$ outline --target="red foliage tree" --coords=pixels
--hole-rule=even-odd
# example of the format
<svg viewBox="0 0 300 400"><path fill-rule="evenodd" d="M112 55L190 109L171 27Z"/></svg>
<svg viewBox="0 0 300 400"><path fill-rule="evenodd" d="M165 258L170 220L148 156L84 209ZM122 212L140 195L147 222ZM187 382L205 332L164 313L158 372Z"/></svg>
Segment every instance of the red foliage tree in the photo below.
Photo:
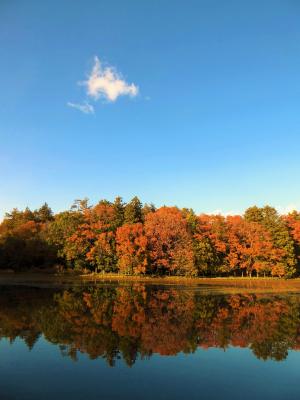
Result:
<svg viewBox="0 0 300 400"><path fill-rule="evenodd" d="M290 230L291 235L294 241L299 245L300 245L300 213L296 211L293 211L293 212L289 214L284 218Z"/></svg>
<svg viewBox="0 0 300 400"><path fill-rule="evenodd" d="M284 274L284 268L280 265L279 261L282 256L282 250L274 248L271 236L267 230L257 222L249 222L238 216L234 216L230 217L227 217L228 235L229 251L227 259L230 269L233 271L239 270L244 271L251 276L254 270L257 274L261 272L266 273L270 273L280 276Z"/></svg>
<svg viewBox="0 0 300 400"><path fill-rule="evenodd" d="M147 239L144 233L143 223L136 223L134 224L126 224L118 228L116 234L116 248L118 260L118 267L120 272L127 274L145 274L148 269Z"/></svg>
<svg viewBox="0 0 300 400"><path fill-rule="evenodd" d="M300 259L300 212L294 211L286 216L284 216L284 219L288 227L289 231L290 234L294 242L295 254L298 260L298 267L299 269Z"/></svg>
<svg viewBox="0 0 300 400"><path fill-rule="evenodd" d="M87 208L83 210L84 218L84 223L79 226L77 231L67 240L70 242L68 257L75 260L83 260L84 266L91 265L98 271L113 271L116 263L115 250L115 237L114 230L116 219L116 211L113 205L108 202L101 202L92 208Z"/></svg>
<svg viewBox="0 0 300 400"><path fill-rule="evenodd" d="M156 273L161 273L195 275L193 248L191 235L188 230L187 222L183 216L180 210L175 207L162 207L156 211L147 215L145 221L145 232L149 245L149 254L151 263L152 271Z"/></svg>

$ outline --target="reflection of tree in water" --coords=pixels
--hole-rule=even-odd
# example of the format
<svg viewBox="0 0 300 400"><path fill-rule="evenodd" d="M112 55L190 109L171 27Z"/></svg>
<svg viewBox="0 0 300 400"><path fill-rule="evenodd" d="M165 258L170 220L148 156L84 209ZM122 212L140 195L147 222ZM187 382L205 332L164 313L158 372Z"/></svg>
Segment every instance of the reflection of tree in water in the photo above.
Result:
<svg viewBox="0 0 300 400"><path fill-rule="evenodd" d="M17 337L24 340L30 350L42 333L46 340L59 346L62 355L77 360L78 352L85 353L92 359L103 357L112 367L118 359L122 358L128 366L132 366L138 358L149 358L154 352L163 355L175 355L180 352L192 353L199 347L205 348L216 347L225 349L229 346L250 347L255 356L263 360L272 359L279 361L287 357L289 349L298 349L300 345L300 297L296 295L285 296L245 295L205 295L189 290L132 284L128 286L106 286L61 290L18 287L2 287L0 293L0 338L8 338L12 343Z"/></svg>

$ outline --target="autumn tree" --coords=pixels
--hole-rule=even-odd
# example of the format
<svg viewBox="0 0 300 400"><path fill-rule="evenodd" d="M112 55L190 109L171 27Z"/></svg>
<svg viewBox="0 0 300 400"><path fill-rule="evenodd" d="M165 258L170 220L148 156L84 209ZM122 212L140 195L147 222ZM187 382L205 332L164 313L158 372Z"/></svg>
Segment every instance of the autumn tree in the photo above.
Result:
<svg viewBox="0 0 300 400"><path fill-rule="evenodd" d="M84 218L81 212L71 210L62 212L55 215L54 219L49 225L47 229L47 240L50 244L55 246L58 256L62 262L70 262L73 258L69 256L72 254L72 243L69 239L76 233L80 225L84 222Z"/></svg>
<svg viewBox="0 0 300 400"><path fill-rule="evenodd" d="M190 208L162 207L157 210L153 204L143 204L136 196L126 205L120 196L113 201L102 200L94 206L90 206L87 198L75 200L70 210L54 215L47 203L34 211L27 208L23 210L13 209L11 213L7 213L0 225L0 266L17 269L25 267L47 265L58 262L65 266L94 271L111 272L119 270L125 273L143 273L216 276L227 274L251 274L253 270L258 274L291 277L300 271L300 213L294 212L286 216L279 215L275 209L268 206L260 208L255 206L248 209L243 216L233 216L226 218L220 215L198 215Z"/></svg>
<svg viewBox="0 0 300 400"><path fill-rule="evenodd" d="M96 271L101 271L110 272L116 270L115 237L114 229L116 218L116 211L114 207L110 202L104 200L99 202L96 206L83 210L83 223L79 226L77 230L68 240L68 247L69 251L68 255L69 259L73 259L76 266L81 267L89 268L89 266L93 267Z"/></svg>
<svg viewBox="0 0 300 400"><path fill-rule="evenodd" d="M193 221L193 231L195 259L195 262L199 275L216 275L224 273L228 270L226 262L227 242L227 228L225 218L220 215L210 215L202 214Z"/></svg>
<svg viewBox="0 0 300 400"><path fill-rule="evenodd" d="M285 277L291 277L295 275L296 271L296 266L295 251L293 241L289 234L288 228L284 220L278 213L275 208L268 206L260 208L255 206L247 209L244 215L245 220L251 222L255 222L261 225L270 233L273 244L275 248L281 251L281 258L280 262L284 269L284 273Z"/></svg>
<svg viewBox="0 0 300 400"><path fill-rule="evenodd" d="M10 213L7 213L3 221L0 225L0 268L10 268L16 270L27 268L52 266L56 259L56 253L54 248L46 242L44 233L45 229L45 221L41 221L35 217L37 215L28 208L23 211L15 209Z"/></svg>
<svg viewBox="0 0 300 400"><path fill-rule="evenodd" d="M300 268L300 212L294 211L285 216L284 218L285 222L287 225L291 236L294 242L295 251L298 263L298 272Z"/></svg>
<svg viewBox="0 0 300 400"><path fill-rule="evenodd" d="M116 249L118 261L118 268L121 273L130 274L145 274L148 270L148 255L147 246L148 242L144 232L144 228L142 223L136 223L134 224L126 224L118 228L116 234Z"/></svg>
<svg viewBox="0 0 300 400"><path fill-rule="evenodd" d="M23 224L29 221L35 221L35 217L34 212L32 212L27 206L24 211L21 211L16 208L13 209L11 213L6 213L4 219L1 224L0 230L0 234L2 232L6 232L13 231L14 228L17 228Z"/></svg>
<svg viewBox="0 0 300 400"><path fill-rule="evenodd" d="M256 222L246 220L239 216L234 216L232 217L227 217L229 251L227 257L228 264L231 271L245 271L247 275L252 275L253 271L256 271L257 275L261 272L280 276L284 275L284 268L281 262L283 254L283 250L275 247L270 233L264 226Z"/></svg>
<svg viewBox="0 0 300 400"><path fill-rule="evenodd" d="M189 208L183 208L181 211L184 218L186 219L189 232L193 235L195 234L197 225L197 217L193 209Z"/></svg>
<svg viewBox="0 0 300 400"><path fill-rule="evenodd" d="M187 222L178 208L174 207L162 207L155 212L147 215L145 222L145 232L149 245L149 254L151 265L151 269L153 273L164 274L162 273L184 275L195 275L196 271L194 265L194 260L192 242L192 238L188 231Z"/></svg>

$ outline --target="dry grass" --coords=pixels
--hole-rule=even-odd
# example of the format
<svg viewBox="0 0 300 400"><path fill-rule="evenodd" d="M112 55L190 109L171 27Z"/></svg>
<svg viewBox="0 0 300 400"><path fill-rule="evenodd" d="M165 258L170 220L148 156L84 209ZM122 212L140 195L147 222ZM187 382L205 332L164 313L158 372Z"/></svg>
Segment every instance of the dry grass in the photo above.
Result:
<svg viewBox="0 0 300 400"><path fill-rule="evenodd" d="M182 287L202 291L200 292L245 293L287 293L291 292L295 293L300 292L300 278L287 280L276 278L236 278L232 277L220 278L200 278L178 277L171 276L169 277L151 277L129 276L117 274L88 274L84 275L64 274L23 273L7 274L0 274L0 285L31 285L45 287L55 287L75 285L90 285L105 283L117 283L121 285L127 285L133 283L139 283Z"/></svg>
<svg viewBox="0 0 300 400"><path fill-rule="evenodd" d="M150 284L169 285L176 285L202 289L207 291L238 292L300 292L300 278L286 280L277 278L257 278L239 277L199 278L167 276L163 277L151 277L129 276L117 274L91 274L87 275L81 275L81 279L84 281L95 282L114 282L123 283L138 282Z"/></svg>

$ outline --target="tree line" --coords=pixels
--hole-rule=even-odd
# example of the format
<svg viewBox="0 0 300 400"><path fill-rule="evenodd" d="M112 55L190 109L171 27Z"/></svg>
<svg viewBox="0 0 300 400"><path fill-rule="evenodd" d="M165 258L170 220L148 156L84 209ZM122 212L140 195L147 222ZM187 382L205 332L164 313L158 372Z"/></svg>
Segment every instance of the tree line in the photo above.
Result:
<svg viewBox="0 0 300 400"><path fill-rule="evenodd" d="M91 359L104 358L111 367L121 358L131 367L138 358L149 358L155 353L164 356L171 356L183 352L187 354L193 353L200 348L221 348L225 350L230 347L249 348L257 358L264 360L270 359L280 361L287 358L289 350L300 350L300 300L297 294L286 296L254 294L208 295L187 289L162 288L140 284L75 288L64 290L23 287L2 287L0 293L0 338L7 338L11 343L17 338L23 339L29 349L33 348L41 335L49 342L59 346L62 354L76 361L80 353L86 353Z"/></svg>
<svg viewBox="0 0 300 400"><path fill-rule="evenodd" d="M153 204L143 204L136 196L129 203L124 203L121 197L117 197L114 202L103 200L91 207L87 199L76 200L69 210L54 214L46 203L38 209L33 211L28 208L22 211L15 209L6 214L0 226L0 269L10 269L17 271L33 268L49 268L59 264L61 270L85 271L136 275L219 276L270 276L290 278L300 274L300 213L295 211L286 215L281 215L271 206L260 207L254 206L247 209L243 215L224 216L203 214L197 215L192 209L163 206L157 209Z"/></svg>

